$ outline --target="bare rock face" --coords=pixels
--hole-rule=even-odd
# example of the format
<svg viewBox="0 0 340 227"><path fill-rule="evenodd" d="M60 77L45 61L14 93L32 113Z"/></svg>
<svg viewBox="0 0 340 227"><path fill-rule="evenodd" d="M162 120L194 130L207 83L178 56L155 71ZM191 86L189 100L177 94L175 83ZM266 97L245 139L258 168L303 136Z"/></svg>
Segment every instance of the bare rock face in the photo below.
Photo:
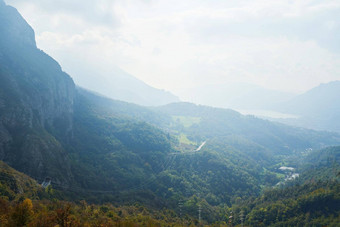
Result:
<svg viewBox="0 0 340 227"><path fill-rule="evenodd" d="M3 0L0 0L0 22L1 20L0 29L6 33L2 33L1 38L4 39L9 39L14 41L18 43L23 43L23 44L32 46L36 47L36 45L34 31L27 23L18 12L16 9L10 6L6 6Z"/></svg>
<svg viewBox="0 0 340 227"><path fill-rule="evenodd" d="M70 76L63 72L57 62L36 47L34 31L14 8L6 5L0 0L0 125L0 159L6 162L13 167L35 178L44 178L48 176L57 181L66 183L72 180L71 170L67 155L59 141L67 141L72 135L73 104L75 93L75 85Z"/></svg>

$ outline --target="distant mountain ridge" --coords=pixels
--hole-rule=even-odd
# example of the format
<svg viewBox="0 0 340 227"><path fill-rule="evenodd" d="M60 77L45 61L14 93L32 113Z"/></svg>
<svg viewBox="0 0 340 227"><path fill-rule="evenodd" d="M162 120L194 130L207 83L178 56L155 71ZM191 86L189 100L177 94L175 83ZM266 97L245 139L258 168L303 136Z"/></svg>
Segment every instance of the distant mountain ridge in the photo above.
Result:
<svg viewBox="0 0 340 227"><path fill-rule="evenodd" d="M137 104L145 106L158 106L163 105L174 102L178 102L179 98L167 91L162 90L154 88L133 76L121 70L111 71L108 75L101 77L99 72L99 78L96 78L96 81L92 81L91 86L85 86L92 88L90 89L96 91L110 98L123 101Z"/></svg>
<svg viewBox="0 0 340 227"><path fill-rule="evenodd" d="M285 151L302 149L310 147L319 148L323 147L323 143L329 139L331 144L335 145L340 141L336 141L338 134L331 132L319 132L302 128L292 127L286 125L257 118L253 116L246 116L230 109L215 108L207 106L197 105L190 103L173 103L163 106L155 108L164 113L174 116L183 116L200 118L200 122L195 124L190 127L184 129L189 135L193 135L203 140L215 138L222 138L226 143L230 143L242 141L246 144L247 143L255 144L265 150L269 149L271 152L278 153L285 153ZM334 143L330 141L335 139Z"/></svg>
<svg viewBox="0 0 340 227"><path fill-rule="evenodd" d="M302 94L297 96L286 102L279 103L272 108L278 111L291 114L295 114L301 117L295 119L289 119L279 120L284 123L285 123L318 130L326 130L331 131L340 132L340 81L334 81L328 83L322 84Z"/></svg>
<svg viewBox="0 0 340 227"><path fill-rule="evenodd" d="M252 84L244 83L228 83L230 84L216 85L207 85L190 89L182 92L184 97L192 102L199 104L217 107L222 108L228 108L240 110L249 110L253 109L257 110L270 108L274 104L278 102L282 102L287 101L293 97L294 97L294 94L264 88L260 86Z"/></svg>
<svg viewBox="0 0 340 227"><path fill-rule="evenodd" d="M328 83L322 84L309 90L302 94L295 94L262 88L256 85L243 83L234 83L223 85L208 85L193 89L189 91L183 92L187 99L195 103L217 107L226 108L231 108L239 111L245 113L295 126L318 130L322 130L340 132L340 81L333 81ZM190 96L190 92L193 94Z"/></svg>
<svg viewBox="0 0 340 227"><path fill-rule="evenodd" d="M84 62L80 63L82 59L76 59L71 56L63 56L62 62L64 62L67 66L67 72L71 74L78 85L87 89L98 92L107 97L114 99L136 104L146 106L158 106L180 101L179 98L170 92L152 87L141 80L119 68L111 63L108 65L95 64L94 62L84 63L88 60L83 58Z"/></svg>
<svg viewBox="0 0 340 227"><path fill-rule="evenodd" d="M318 86L311 89L304 93L294 97L286 102L280 103L280 107L276 108L282 111L300 115L318 115L322 114L323 115L332 112L340 113L340 81L332 81L332 82L321 84Z"/></svg>

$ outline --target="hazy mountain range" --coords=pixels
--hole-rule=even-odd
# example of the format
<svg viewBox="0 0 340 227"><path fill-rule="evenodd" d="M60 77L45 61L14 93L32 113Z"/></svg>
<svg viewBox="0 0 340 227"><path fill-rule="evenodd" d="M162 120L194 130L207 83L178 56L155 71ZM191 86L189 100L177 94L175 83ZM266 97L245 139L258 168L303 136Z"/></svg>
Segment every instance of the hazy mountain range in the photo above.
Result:
<svg viewBox="0 0 340 227"><path fill-rule="evenodd" d="M181 92L181 97L189 101L199 104L206 105L223 108L239 109L244 110L251 110L270 109L275 103L287 101L295 96L294 94L290 93L267 89L257 85L246 83L229 83L231 84L217 85L208 85L200 87L189 89Z"/></svg>
<svg viewBox="0 0 340 227"><path fill-rule="evenodd" d="M272 107L274 110L286 113L294 114L299 116L299 118L283 119L279 119L279 121L289 124L307 128L310 128L318 130L324 130L340 132L340 81L334 81L326 84L322 84L304 93L293 98L286 102L280 103Z"/></svg>
<svg viewBox="0 0 340 227"><path fill-rule="evenodd" d="M99 69L92 65L87 65L79 64L75 73L77 75L76 80L80 86L87 88L102 94L110 98L146 106L153 106L164 105L169 103L181 101L173 93L152 87L143 82L132 75L125 72L117 67L111 65L110 70L106 69ZM71 58L69 62L75 62Z"/></svg>
<svg viewBox="0 0 340 227"><path fill-rule="evenodd" d="M186 98L196 103L225 108L231 108L252 115L297 126L319 130L324 130L340 132L340 81L335 81L324 84L318 86L301 94L295 94L266 89L256 85L241 83L232 83L228 85L211 85L193 89L183 93Z"/></svg>

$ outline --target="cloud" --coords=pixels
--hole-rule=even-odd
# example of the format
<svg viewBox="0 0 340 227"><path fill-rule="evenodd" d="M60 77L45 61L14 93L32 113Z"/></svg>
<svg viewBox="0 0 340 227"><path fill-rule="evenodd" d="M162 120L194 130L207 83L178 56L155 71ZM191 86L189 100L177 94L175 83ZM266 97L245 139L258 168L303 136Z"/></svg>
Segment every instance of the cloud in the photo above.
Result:
<svg viewBox="0 0 340 227"><path fill-rule="evenodd" d="M340 35L340 1L322 2L318 4L313 4L309 1L294 1L293 4L288 1L253 1L250 3L224 8L206 7L200 7L193 9L189 9L183 12L173 15L168 16L169 24L174 17L183 24L183 29L190 34L194 42L224 42L225 39L232 36L259 37L286 37L294 39L297 38L303 40L314 40L321 46L327 48L331 51L340 51L340 42L338 42Z"/></svg>
<svg viewBox="0 0 340 227"><path fill-rule="evenodd" d="M22 7L33 7L33 10L42 12L47 13L51 16L60 15L71 15L80 18L90 24L102 25L106 25L110 26L114 25L119 24L119 19L115 16L114 8L115 0L88 0L84 1L80 0L60 0L56 1L48 0L7 0L8 3Z"/></svg>

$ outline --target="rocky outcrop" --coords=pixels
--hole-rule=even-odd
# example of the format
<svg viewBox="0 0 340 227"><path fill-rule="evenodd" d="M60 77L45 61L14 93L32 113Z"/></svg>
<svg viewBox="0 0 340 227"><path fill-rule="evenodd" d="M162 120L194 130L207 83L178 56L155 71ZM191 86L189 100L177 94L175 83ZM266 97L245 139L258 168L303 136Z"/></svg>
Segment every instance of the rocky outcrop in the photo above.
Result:
<svg viewBox="0 0 340 227"><path fill-rule="evenodd" d="M73 106L75 91L75 85L70 76L63 72L59 64L53 59L36 47L34 31L14 8L6 5L0 0L0 32L1 36L0 43L0 160L3 160L13 167L33 177L38 178L52 177L55 181L67 183L73 179L67 155L59 141L65 141L72 137L73 117Z"/></svg>
<svg viewBox="0 0 340 227"><path fill-rule="evenodd" d="M10 40L14 42L32 46L36 46L34 31L23 18L18 12L16 9L10 6L6 6L3 0L0 0L0 30L3 32L1 36L1 39L5 39Z"/></svg>

